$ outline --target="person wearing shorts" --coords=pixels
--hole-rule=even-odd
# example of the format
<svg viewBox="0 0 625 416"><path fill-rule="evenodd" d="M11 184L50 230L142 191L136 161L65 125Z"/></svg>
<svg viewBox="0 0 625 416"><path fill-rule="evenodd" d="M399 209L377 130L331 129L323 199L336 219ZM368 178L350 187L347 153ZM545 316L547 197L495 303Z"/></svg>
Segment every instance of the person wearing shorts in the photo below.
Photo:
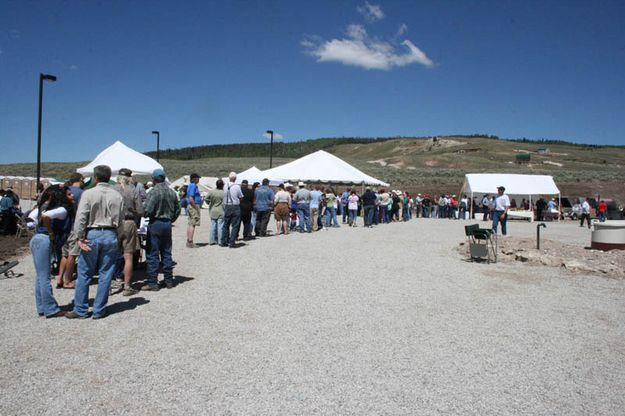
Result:
<svg viewBox="0 0 625 416"><path fill-rule="evenodd" d="M73 277L76 259L80 254L80 248L78 247L76 235L72 231L62 248L62 257L64 260L63 274L59 273L59 278L57 284L57 288L74 289Z"/></svg>
<svg viewBox="0 0 625 416"><path fill-rule="evenodd" d="M137 221L143 214L143 208L140 195L136 188L132 182L132 172L128 169L120 169L115 188L122 195L124 203L124 219L118 239L120 248L120 262L123 257L123 273L124 277L123 292L123 296L130 296L139 292L131 287L131 283L133 272L134 253L139 249L139 240L137 230ZM121 262L119 266L121 270Z"/></svg>
<svg viewBox="0 0 625 416"><path fill-rule="evenodd" d="M200 214L200 210L202 202L202 198L198 186L200 177L196 172L190 175L190 183L187 188L188 210L188 218L187 239L186 248L193 248L197 246L193 243L195 227L200 226L201 219Z"/></svg>
<svg viewBox="0 0 625 416"><path fill-rule="evenodd" d="M283 233L288 235L288 229L289 215L291 202L291 198L290 193L285 190L283 183L279 185L280 190L275 194L274 203L275 203L274 214L275 220L276 218L277 232L279 234Z"/></svg>

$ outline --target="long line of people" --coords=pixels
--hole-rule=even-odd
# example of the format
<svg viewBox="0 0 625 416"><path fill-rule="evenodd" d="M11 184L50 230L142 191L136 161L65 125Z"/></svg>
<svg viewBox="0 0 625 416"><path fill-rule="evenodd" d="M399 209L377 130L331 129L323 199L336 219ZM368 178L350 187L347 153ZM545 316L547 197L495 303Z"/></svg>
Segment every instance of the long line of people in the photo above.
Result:
<svg viewBox="0 0 625 416"><path fill-rule="evenodd" d="M147 275L141 290L156 291L162 287L171 288L176 284L173 274L172 241L172 225L184 209L187 214L186 248L196 248L202 246L194 243L195 230L201 223L201 207L206 202L210 220L208 244L233 248L240 247L239 240L247 241L272 235L285 235L295 231L307 233L344 226L357 227L361 218L365 227L411 220L415 218L464 219L481 212L484 220L492 219L494 231L500 222L504 233L510 202L501 203L502 189L497 196L484 196L480 201L466 196L418 194L414 197L407 192L366 187L361 194L349 187L340 194L334 187L317 184L281 184L275 191L269 185L269 179L250 185L247 181L237 184L235 172L230 173L227 183L220 179L213 190L203 197L197 185L201 176L192 173L190 185L176 193L165 182L166 175L162 169L154 170L150 186L146 188L132 179L132 171L121 168L116 183L111 183L111 169L107 166L96 166L92 183L86 187L80 174L74 174L66 184L50 186L43 191L29 217L36 231L30 243L36 272L35 295L37 312L47 317L85 318L89 316L88 305L89 284L94 275L98 275L98 287L92 311L93 318L98 319L107 316L106 307L111 290L120 290L124 296L133 296L139 291L133 285L133 267L141 252L141 240L146 253ZM51 270L58 267L57 289L76 289L72 311L62 311L55 300L50 282ZM268 229L272 213L275 221L275 233ZM529 201L523 200L521 206L529 210ZM164 278L159 284L158 275L162 271ZM10 205L5 194L4 205Z"/></svg>

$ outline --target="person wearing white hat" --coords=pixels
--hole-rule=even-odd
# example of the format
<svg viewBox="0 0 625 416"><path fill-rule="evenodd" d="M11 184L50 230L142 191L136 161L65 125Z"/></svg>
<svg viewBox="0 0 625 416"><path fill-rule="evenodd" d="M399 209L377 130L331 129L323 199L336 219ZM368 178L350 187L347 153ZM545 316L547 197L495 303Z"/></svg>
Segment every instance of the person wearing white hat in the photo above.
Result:
<svg viewBox="0 0 625 416"><path fill-rule="evenodd" d="M240 201L244 196L239 185L236 184L236 173L232 171L229 175L229 182L225 190L223 203L224 207L224 218L222 239L220 245L223 247L227 246L231 248L236 248L235 243L239 232L241 220Z"/></svg>
<svg viewBox="0 0 625 416"><path fill-rule="evenodd" d="M492 229L495 234L497 233L498 224L501 223L502 235L507 235L507 212L511 205L509 197L505 193L505 187L499 185L498 190L498 194L495 198L495 203L493 217Z"/></svg>
<svg viewBox="0 0 625 416"><path fill-rule="evenodd" d="M416 197L414 198L415 208L416 208L415 217L418 218L423 215L423 199L424 199L421 193L418 193Z"/></svg>
<svg viewBox="0 0 625 416"><path fill-rule="evenodd" d="M312 231L312 226L310 212L311 192L305 188L304 182L300 181L298 184L299 189L294 196L294 200L297 205L297 214L299 225L299 231L311 233Z"/></svg>

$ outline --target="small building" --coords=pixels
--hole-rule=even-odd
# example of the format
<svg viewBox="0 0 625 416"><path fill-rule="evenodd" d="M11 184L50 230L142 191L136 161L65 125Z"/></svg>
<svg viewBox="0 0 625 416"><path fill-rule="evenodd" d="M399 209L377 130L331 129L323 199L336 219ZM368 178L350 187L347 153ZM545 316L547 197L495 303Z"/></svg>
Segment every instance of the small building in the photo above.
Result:
<svg viewBox="0 0 625 416"><path fill-rule="evenodd" d="M518 164L525 164L530 163L531 159L531 154L527 153L520 153L515 155L515 162Z"/></svg>
<svg viewBox="0 0 625 416"><path fill-rule="evenodd" d="M548 148L539 148L537 151L538 154L541 155L546 155L550 154L550 149Z"/></svg>

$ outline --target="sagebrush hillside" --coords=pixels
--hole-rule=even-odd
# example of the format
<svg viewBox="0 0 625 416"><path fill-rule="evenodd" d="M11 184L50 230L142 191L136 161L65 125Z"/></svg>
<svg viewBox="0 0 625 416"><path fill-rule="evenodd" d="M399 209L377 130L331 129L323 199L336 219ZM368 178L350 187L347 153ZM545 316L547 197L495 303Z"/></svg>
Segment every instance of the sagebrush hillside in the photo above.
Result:
<svg viewBox="0 0 625 416"><path fill-rule="evenodd" d="M274 167L320 149L325 150L338 156L369 174L392 184L393 188L432 193L449 192L456 193L460 188L465 173L500 172L553 175L563 194L575 196L600 194L625 201L625 146L604 146L575 144L559 141L502 140L495 137L477 136L447 136L435 138L328 138L288 143L274 142ZM204 176L223 176L232 171L242 171L254 165L261 169L269 168L269 143L253 143L249 144L215 145L161 151L161 161L172 179L195 171ZM64 179L79 166L87 162L73 163L44 163L43 175ZM0 175L34 175L35 164L0 165ZM516 163L520 158L525 163Z"/></svg>

